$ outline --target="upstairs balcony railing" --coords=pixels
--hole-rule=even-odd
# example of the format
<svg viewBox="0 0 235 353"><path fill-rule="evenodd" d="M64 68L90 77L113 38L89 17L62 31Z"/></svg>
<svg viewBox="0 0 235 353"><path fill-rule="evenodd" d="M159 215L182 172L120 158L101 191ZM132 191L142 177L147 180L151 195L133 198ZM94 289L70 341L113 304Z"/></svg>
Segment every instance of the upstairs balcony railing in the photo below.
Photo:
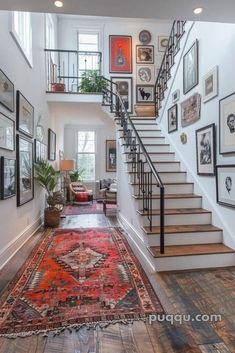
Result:
<svg viewBox="0 0 235 353"><path fill-rule="evenodd" d="M45 49L46 63L47 84L46 91L55 93L82 93L81 88L81 81L84 76L89 72L93 72L98 75L98 76L102 74L101 70L102 58L102 52L67 50L63 50Z"/></svg>

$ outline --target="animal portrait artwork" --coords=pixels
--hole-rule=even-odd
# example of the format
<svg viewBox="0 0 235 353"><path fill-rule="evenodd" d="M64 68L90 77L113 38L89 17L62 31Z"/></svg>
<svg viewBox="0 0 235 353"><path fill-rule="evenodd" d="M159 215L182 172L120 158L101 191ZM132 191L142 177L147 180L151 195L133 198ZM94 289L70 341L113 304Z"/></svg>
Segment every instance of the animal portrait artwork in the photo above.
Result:
<svg viewBox="0 0 235 353"><path fill-rule="evenodd" d="M110 35L109 38L109 72L112 73L132 73L132 37L130 36L126 36Z"/></svg>
<svg viewBox="0 0 235 353"><path fill-rule="evenodd" d="M137 85L136 88L136 103L153 103L154 101L154 86L150 85Z"/></svg>

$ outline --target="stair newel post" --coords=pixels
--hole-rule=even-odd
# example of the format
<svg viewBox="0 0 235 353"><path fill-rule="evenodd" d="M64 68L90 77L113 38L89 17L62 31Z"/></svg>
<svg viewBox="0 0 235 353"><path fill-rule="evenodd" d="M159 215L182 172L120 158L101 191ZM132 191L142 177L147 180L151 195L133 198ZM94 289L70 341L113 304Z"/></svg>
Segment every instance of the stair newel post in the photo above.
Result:
<svg viewBox="0 0 235 353"><path fill-rule="evenodd" d="M160 187L160 253L163 254L164 254L165 250L165 233L164 235L165 220L164 213L165 215L164 194L164 187Z"/></svg>

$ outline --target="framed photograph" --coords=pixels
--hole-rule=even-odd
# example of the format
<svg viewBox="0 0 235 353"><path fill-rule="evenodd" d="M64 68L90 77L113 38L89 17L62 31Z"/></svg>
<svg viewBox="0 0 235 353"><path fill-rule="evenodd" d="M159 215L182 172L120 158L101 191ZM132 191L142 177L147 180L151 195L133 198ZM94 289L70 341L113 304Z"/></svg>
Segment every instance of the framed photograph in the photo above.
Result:
<svg viewBox="0 0 235 353"><path fill-rule="evenodd" d="M117 158L116 145L116 140L106 140L106 172L116 172L116 162Z"/></svg>
<svg viewBox="0 0 235 353"><path fill-rule="evenodd" d="M154 86L152 85L136 85L136 103L154 103Z"/></svg>
<svg viewBox="0 0 235 353"><path fill-rule="evenodd" d="M43 143L41 143L40 150L40 159L43 161L47 161L48 157L47 149L47 145Z"/></svg>
<svg viewBox="0 0 235 353"><path fill-rule="evenodd" d="M34 135L34 110L33 106L29 103L27 99L22 95L20 91L17 91L17 112L16 116L17 120L17 130L22 133L32 138Z"/></svg>
<svg viewBox="0 0 235 353"><path fill-rule="evenodd" d="M181 126L184 127L188 126L194 123L200 119L201 107L201 95L198 93L197 93L192 96L188 98L188 99L181 103Z"/></svg>
<svg viewBox="0 0 235 353"><path fill-rule="evenodd" d="M1 104L10 111L13 112L14 112L15 108L14 99L14 85L4 73L1 69L0 72L0 104Z"/></svg>
<svg viewBox="0 0 235 353"><path fill-rule="evenodd" d="M139 84L146 84L150 85L150 84L154 85L155 83L155 66L153 65L136 65L136 71L137 69L136 76L136 83Z"/></svg>
<svg viewBox="0 0 235 353"><path fill-rule="evenodd" d="M0 191L0 199L3 200L10 198L16 195L16 163L15 159L11 159L3 157L1 157L0 160L0 182L1 186Z"/></svg>
<svg viewBox="0 0 235 353"><path fill-rule="evenodd" d="M17 135L17 147L16 152L17 150L17 207L21 206L30 201L34 198L34 178L33 155L33 142L29 140L25 137Z"/></svg>
<svg viewBox="0 0 235 353"><path fill-rule="evenodd" d="M217 165L216 168L216 183L217 199L217 203L226 206L235 208L235 165Z"/></svg>
<svg viewBox="0 0 235 353"><path fill-rule="evenodd" d="M204 103L212 99L218 95L218 66L215 67L203 77L203 101Z"/></svg>
<svg viewBox="0 0 235 353"><path fill-rule="evenodd" d="M154 46L150 45L142 46L144 45L137 45L136 48L136 63L139 64L154 64Z"/></svg>
<svg viewBox="0 0 235 353"><path fill-rule="evenodd" d="M130 36L110 35L109 38L109 72L112 73L132 73L132 37Z"/></svg>
<svg viewBox="0 0 235 353"><path fill-rule="evenodd" d="M188 93L191 90L196 86L198 85L198 40L196 40L186 54L184 55L183 60L183 90L184 94Z"/></svg>
<svg viewBox="0 0 235 353"><path fill-rule="evenodd" d="M161 52L165 52L166 49L168 45L169 37L163 36L159 36L158 39L158 51Z"/></svg>
<svg viewBox="0 0 235 353"><path fill-rule="evenodd" d="M215 175L216 155L216 143L215 124L212 124L205 127L196 130L196 145L197 167L197 174L200 175L204 175L211 176Z"/></svg>
<svg viewBox="0 0 235 353"><path fill-rule="evenodd" d="M235 153L235 93L232 94L224 98L219 101L220 110L219 119L219 139L220 151L219 149L220 154L224 154Z"/></svg>
<svg viewBox="0 0 235 353"><path fill-rule="evenodd" d="M180 90L178 89L176 90L172 93L172 103L174 104L179 101L180 97Z"/></svg>
<svg viewBox="0 0 235 353"><path fill-rule="evenodd" d="M171 133L178 130L178 107L176 103L175 105L168 109L168 133Z"/></svg>
<svg viewBox="0 0 235 353"><path fill-rule="evenodd" d="M122 99L126 108L127 112L132 113L133 109L133 92L132 81L132 77L110 77L111 81L117 84L116 88ZM112 98L113 100L113 96L112 94ZM112 105L113 107L113 103L112 101Z"/></svg>
<svg viewBox="0 0 235 353"><path fill-rule="evenodd" d="M16 150L15 149L15 122L6 116L4 114L0 113L0 148L12 151Z"/></svg>
<svg viewBox="0 0 235 353"><path fill-rule="evenodd" d="M56 159L56 134L50 129L48 129L48 160L53 161L57 160Z"/></svg>

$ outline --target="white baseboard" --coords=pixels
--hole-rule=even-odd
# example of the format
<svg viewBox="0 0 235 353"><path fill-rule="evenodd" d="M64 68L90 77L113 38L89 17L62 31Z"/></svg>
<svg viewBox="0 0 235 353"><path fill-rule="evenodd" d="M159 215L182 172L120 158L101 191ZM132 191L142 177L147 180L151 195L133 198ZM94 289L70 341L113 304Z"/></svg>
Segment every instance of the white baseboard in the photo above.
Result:
<svg viewBox="0 0 235 353"><path fill-rule="evenodd" d="M25 243L41 226L42 224L42 216L40 216L36 221L31 224L22 232L17 236L0 251L0 271L7 263L16 253Z"/></svg>

